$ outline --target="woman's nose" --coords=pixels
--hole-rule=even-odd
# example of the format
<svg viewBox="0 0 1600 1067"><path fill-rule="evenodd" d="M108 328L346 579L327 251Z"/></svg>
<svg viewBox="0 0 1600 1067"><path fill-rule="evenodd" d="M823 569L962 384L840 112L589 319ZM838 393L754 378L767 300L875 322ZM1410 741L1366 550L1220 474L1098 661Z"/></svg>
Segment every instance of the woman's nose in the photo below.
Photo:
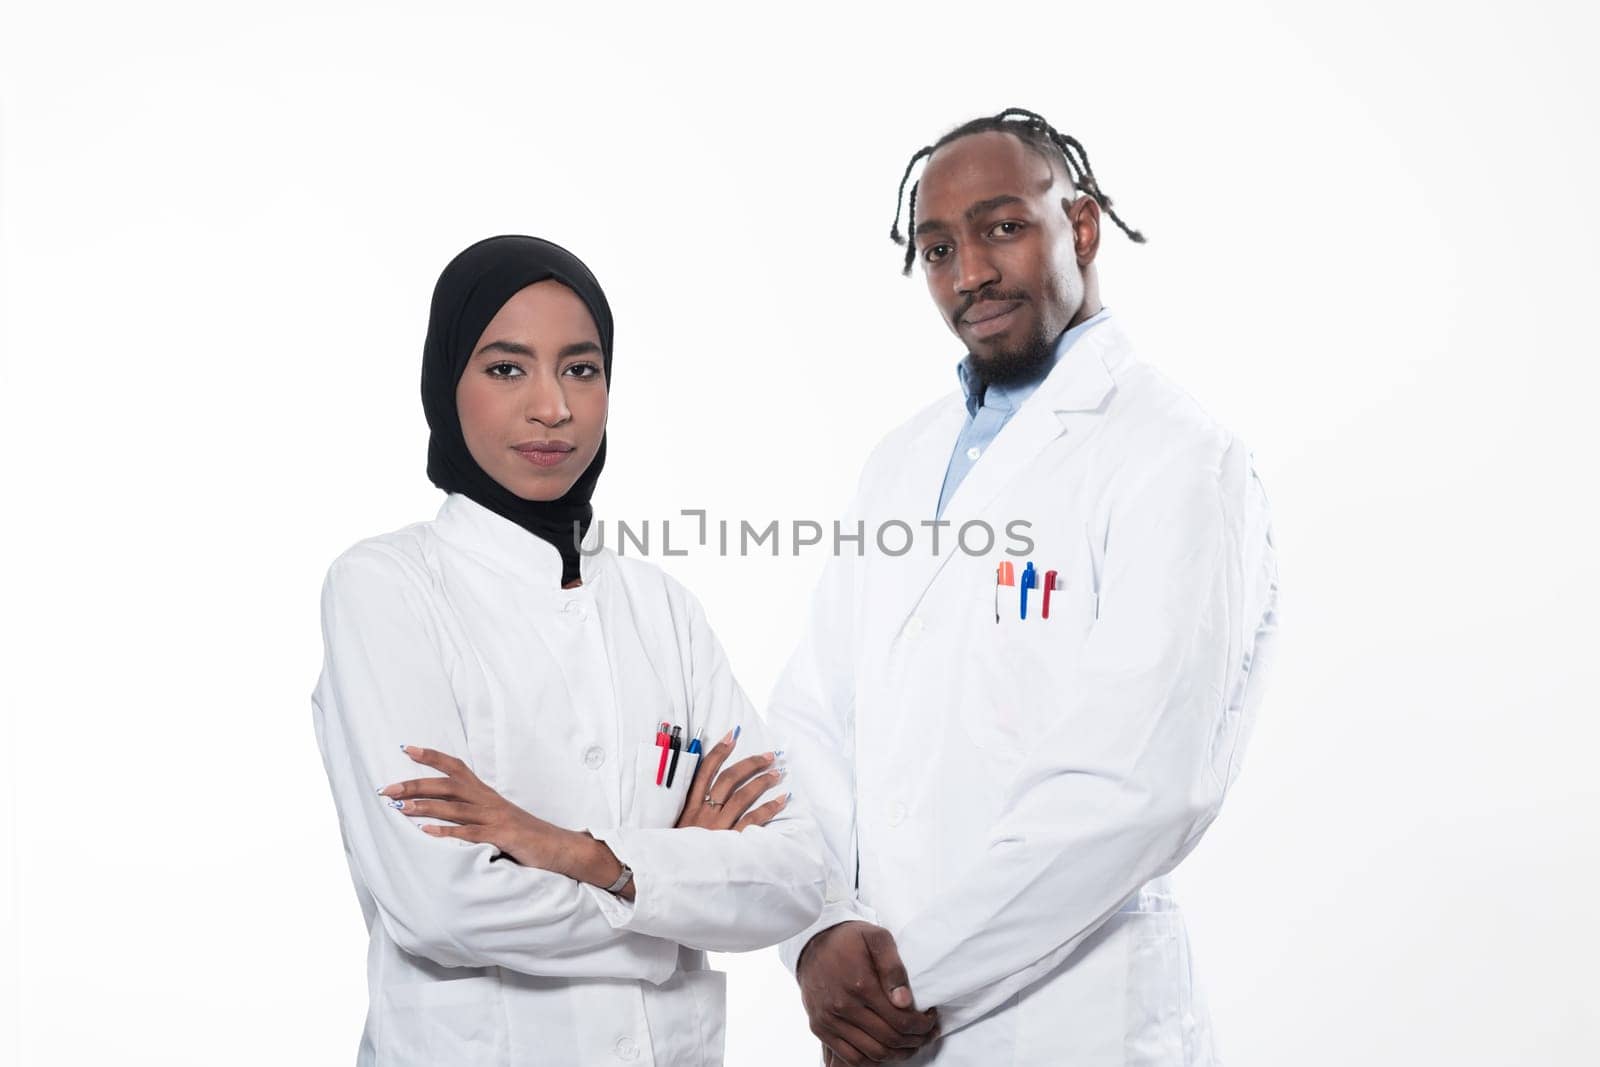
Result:
<svg viewBox="0 0 1600 1067"><path fill-rule="evenodd" d="M530 383L524 409L525 418L530 422L536 422L549 427L560 425L571 417L560 382L553 376L537 378Z"/></svg>

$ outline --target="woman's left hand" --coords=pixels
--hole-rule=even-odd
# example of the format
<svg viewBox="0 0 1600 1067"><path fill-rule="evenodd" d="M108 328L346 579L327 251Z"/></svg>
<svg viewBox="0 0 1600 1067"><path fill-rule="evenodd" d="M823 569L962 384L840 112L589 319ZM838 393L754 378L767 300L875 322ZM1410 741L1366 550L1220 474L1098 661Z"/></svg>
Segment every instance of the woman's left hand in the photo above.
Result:
<svg viewBox="0 0 1600 1067"><path fill-rule="evenodd" d="M512 804L477 777L463 760L429 749L405 745L404 752L415 761L443 772L446 777L417 779L394 783L378 791L407 816L437 818L457 825L421 825L423 831L437 837L450 837L494 845L520 864L569 875L582 845L578 838L588 838L549 823Z"/></svg>

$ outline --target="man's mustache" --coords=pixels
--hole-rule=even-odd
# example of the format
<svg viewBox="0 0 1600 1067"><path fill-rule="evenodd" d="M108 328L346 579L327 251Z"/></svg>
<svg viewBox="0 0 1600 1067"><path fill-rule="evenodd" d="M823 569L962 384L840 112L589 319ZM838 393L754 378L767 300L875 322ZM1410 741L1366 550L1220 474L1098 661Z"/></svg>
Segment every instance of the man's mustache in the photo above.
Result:
<svg viewBox="0 0 1600 1067"><path fill-rule="evenodd" d="M953 315L953 321L961 322L972 307L979 302L1020 301L1027 301L1029 298L1026 292L1020 290L1007 292L995 290L983 290L978 293L971 295L965 299Z"/></svg>

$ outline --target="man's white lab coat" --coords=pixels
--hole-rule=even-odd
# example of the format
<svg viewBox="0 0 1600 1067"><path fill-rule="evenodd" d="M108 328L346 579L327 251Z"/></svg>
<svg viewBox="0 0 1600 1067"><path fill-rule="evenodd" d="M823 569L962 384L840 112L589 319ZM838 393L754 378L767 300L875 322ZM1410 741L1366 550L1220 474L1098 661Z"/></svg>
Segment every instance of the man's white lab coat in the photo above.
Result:
<svg viewBox="0 0 1600 1067"><path fill-rule="evenodd" d="M743 951L775 943L812 920L821 906L823 870L820 842L799 798L770 823L742 832L671 828L688 793L694 762L682 757L671 789L656 785L658 721L683 725L685 741L699 730L707 748L738 724L743 728L731 761L769 749L765 733L694 598L653 565L604 552L582 560L582 587L559 589L561 563L555 548L464 496L449 495L435 520L362 541L332 564L322 595L325 665L314 695L315 725L370 943L366 959L370 1004L357 1061L365 1067L523 1067L613 1063L653 1067L710 1067L723 1062L724 975L707 969L704 950ZM460 757L508 800L559 826L589 830L635 871L635 901L497 855L495 846L429 836L375 791L386 784L441 774L405 756L402 743L432 748Z"/></svg>
<svg viewBox="0 0 1600 1067"><path fill-rule="evenodd" d="M1212 1065L1209 1024L1192 977L1185 927L1164 879L1211 824L1236 773L1274 638L1277 573L1266 500L1246 447L1134 355L1114 319L1087 331L1005 426L956 491L936 532L931 523L951 450L967 412L954 394L888 435L869 459L843 532L865 522L863 557L848 542L824 570L806 636L776 688L768 723L783 738L829 851L830 885L822 917L781 949L790 968L813 933L851 917L880 923L896 936L918 1007L938 1006L946 1036L915 1062L955 1064ZM1041 617L1042 589L1030 590L1027 620L1014 589L996 589L997 563L1008 558L1020 582L1027 561L1059 574L1048 620ZM894 519L916 530L914 549L891 557L906 541L898 527L880 541L876 532ZM1005 555L1025 537L1034 543L1024 555ZM996 541L987 554L981 525L987 523Z"/></svg>

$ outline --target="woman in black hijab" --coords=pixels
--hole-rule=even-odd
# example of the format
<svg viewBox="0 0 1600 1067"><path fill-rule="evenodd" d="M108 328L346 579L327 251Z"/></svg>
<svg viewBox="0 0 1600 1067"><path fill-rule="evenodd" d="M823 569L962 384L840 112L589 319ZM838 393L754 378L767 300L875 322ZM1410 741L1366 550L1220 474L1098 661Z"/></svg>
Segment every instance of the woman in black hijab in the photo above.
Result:
<svg viewBox="0 0 1600 1067"><path fill-rule="evenodd" d="M562 558L564 586L578 578L579 541L592 519L591 497L606 459L602 411L602 435L587 465L575 465L571 484L555 499L526 499L488 474L467 447L457 407L457 390L474 349L473 343L512 297L535 283L555 281L577 299L590 316L594 338L603 367L602 390L608 396L612 375L612 314L604 293L589 269L566 249L535 237L503 236L480 241L456 256L441 274L435 289L423 358L422 400L430 432L427 473L432 483L448 493L460 493L556 547Z"/></svg>
<svg viewBox="0 0 1600 1067"><path fill-rule="evenodd" d="M741 951L773 944L808 927L822 908L823 850L815 828L778 788L784 770L692 595L651 564L578 544L592 518L590 498L604 462L613 333L610 307L593 274L571 253L537 237L501 236L474 244L447 265L434 292L421 390L429 428L428 477L447 494L436 519L357 543L332 564L323 590L324 668L313 699L318 738L338 811L349 864L369 930L369 1009L360 1064L578 1064L651 1054L655 1063L705 1065L722 1063L723 976L706 968L704 950ZM403 780L420 762L444 776Z"/></svg>

